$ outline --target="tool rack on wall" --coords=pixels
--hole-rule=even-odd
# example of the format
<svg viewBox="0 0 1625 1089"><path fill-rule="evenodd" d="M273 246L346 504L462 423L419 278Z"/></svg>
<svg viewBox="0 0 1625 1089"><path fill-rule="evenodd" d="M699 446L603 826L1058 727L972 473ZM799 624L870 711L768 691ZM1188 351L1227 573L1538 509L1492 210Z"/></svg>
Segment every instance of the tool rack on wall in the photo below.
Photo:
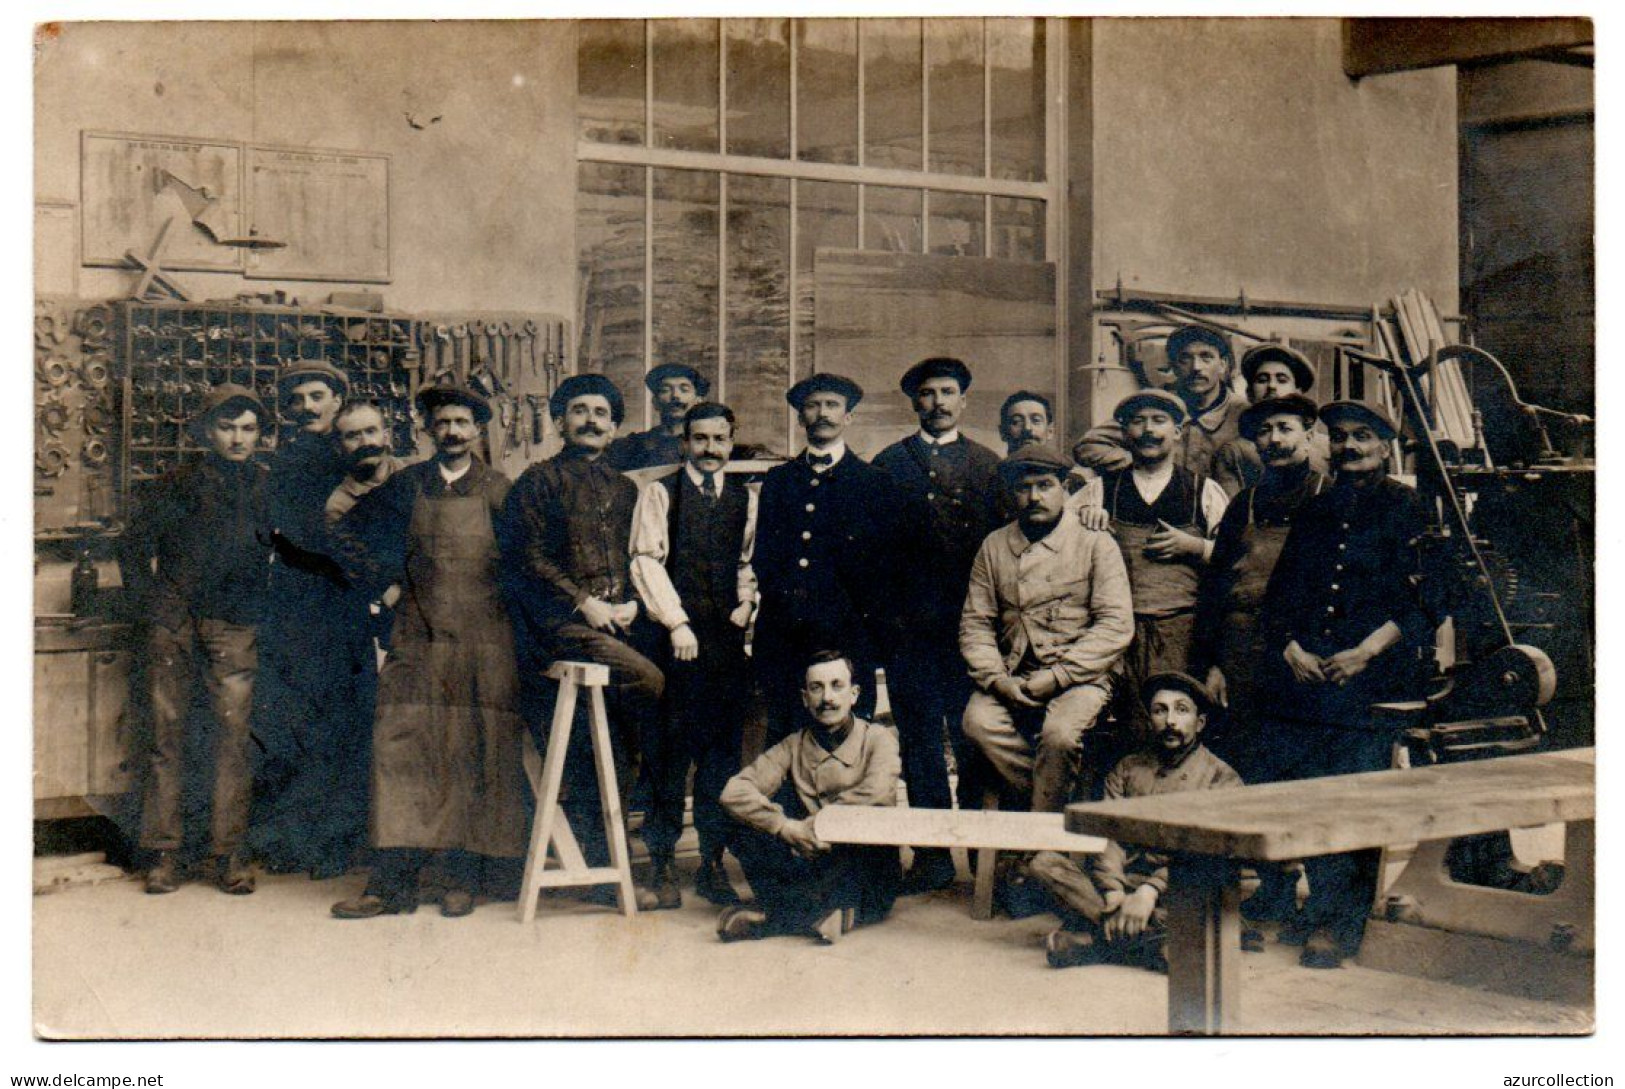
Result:
<svg viewBox="0 0 1625 1089"><path fill-rule="evenodd" d="M292 361L320 359L343 371L351 381L350 397L379 404L396 454L409 455L415 447L411 402L420 358L418 320L399 314L350 315L287 307L130 302L119 305L119 336L124 364L124 439L126 496L138 495L144 483L202 454L202 449L187 431L187 422L197 414L210 387L228 381L253 389L279 422L279 438L291 436L291 426L281 418L275 381L281 368ZM273 434L261 436L266 452L272 447Z"/></svg>

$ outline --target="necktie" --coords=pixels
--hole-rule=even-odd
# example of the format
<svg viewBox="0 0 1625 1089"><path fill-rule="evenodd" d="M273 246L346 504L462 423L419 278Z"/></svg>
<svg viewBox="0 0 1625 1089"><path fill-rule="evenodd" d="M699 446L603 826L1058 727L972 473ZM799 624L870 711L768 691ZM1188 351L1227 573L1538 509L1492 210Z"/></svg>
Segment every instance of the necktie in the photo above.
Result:
<svg viewBox="0 0 1625 1089"><path fill-rule="evenodd" d="M703 476L701 488L702 494L707 500L714 500L718 498L718 491L715 473L707 471L703 473Z"/></svg>
<svg viewBox="0 0 1625 1089"><path fill-rule="evenodd" d="M810 466L816 469L831 466L834 460L832 454L808 454L807 460Z"/></svg>

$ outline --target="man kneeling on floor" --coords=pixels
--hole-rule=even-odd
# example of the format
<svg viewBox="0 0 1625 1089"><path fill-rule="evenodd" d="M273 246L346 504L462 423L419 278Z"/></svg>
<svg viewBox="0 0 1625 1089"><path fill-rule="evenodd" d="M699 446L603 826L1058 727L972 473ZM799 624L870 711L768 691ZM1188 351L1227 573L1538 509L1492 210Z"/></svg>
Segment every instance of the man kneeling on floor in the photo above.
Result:
<svg viewBox="0 0 1625 1089"><path fill-rule="evenodd" d="M1166 914L1161 902L1168 887L1168 856L1108 840L1104 851L1082 863L1055 852L1039 852L1028 867L1053 896L1064 925L1046 937L1047 959L1053 968L1112 961L1141 964L1160 971L1166 968L1162 950ZM1240 777L1199 742L1211 707L1209 695L1200 683L1184 673L1160 673L1147 678L1141 690L1152 729L1147 747L1122 759L1108 775L1104 787L1106 800L1242 786Z"/></svg>
<svg viewBox="0 0 1625 1089"><path fill-rule="evenodd" d="M825 804L894 806L901 770L898 738L892 730L854 717L853 709L860 695L851 659L838 650L814 653L805 670L801 697L813 721L774 746L729 781L721 795L722 808L737 822L733 850L755 895L755 903L726 908L719 918L718 934L724 942L798 933L829 944L853 926L884 920L898 894L902 872L896 847L831 845L817 839L812 819Z"/></svg>

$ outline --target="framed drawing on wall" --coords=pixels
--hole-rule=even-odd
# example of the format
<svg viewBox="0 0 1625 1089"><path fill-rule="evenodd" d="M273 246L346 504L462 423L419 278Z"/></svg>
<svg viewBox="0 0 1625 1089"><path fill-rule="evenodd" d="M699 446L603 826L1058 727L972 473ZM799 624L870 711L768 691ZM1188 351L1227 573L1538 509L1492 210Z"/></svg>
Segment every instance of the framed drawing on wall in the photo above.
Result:
<svg viewBox="0 0 1625 1089"><path fill-rule="evenodd" d="M286 244L279 248L252 250L246 260L246 276L258 279L303 280L388 283L390 278L389 191L389 156L373 153L251 146L247 148L246 212L252 232Z"/></svg>
<svg viewBox="0 0 1625 1089"><path fill-rule="evenodd" d="M235 229L242 206L242 145L234 143L193 138L84 131L81 137L81 260L85 265L122 267L131 252L146 254L154 248L165 223L171 224L163 239L162 259L166 267L185 270L240 271L244 262L242 250L221 244L195 220L187 199L202 200L216 205L208 219L228 233Z"/></svg>

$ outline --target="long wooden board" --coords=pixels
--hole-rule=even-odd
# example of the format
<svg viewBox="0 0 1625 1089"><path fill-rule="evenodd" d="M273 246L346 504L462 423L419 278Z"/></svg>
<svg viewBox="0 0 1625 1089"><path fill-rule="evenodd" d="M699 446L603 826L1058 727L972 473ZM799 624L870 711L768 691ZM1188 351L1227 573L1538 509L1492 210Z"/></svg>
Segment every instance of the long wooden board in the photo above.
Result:
<svg viewBox="0 0 1625 1089"><path fill-rule="evenodd" d="M1241 859L1283 860L1508 829L1595 819L1594 748L1502 758L1470 763L1377 772L1208 792L1199 792L1068 806L1065 827L1074 833L1104 836L1152 848Z"/></svg>
<svg viewBox="0 0 1625 1089"><path fill-rule="evenodd" d="M1062 852L1096 854L1104 850L1105 841L1096 836L1072 834L1065 829L1062 813L1035 813L991 810L986 811L940 810L887 807L834 805L821 809L814 819L814 831L821 840L830 843L932 847L992 848L1017 851L1053 850Z"/></svg>

